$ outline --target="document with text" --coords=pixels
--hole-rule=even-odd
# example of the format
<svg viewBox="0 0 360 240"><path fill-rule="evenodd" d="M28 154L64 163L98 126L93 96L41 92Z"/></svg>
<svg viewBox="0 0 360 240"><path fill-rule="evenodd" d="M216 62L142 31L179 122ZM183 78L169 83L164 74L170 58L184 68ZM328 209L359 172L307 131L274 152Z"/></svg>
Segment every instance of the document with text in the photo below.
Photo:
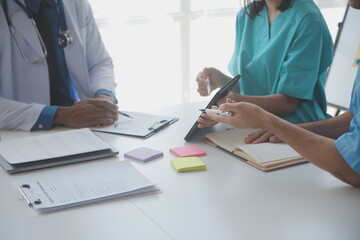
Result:
<svg viewBox="0 0 360 240"><path fill-rule="evenodd" d="M154 184L132 166L129 161L110 161L104 162L89 164L67 168L58 169L53 171L36 174L21 178L15 182L17 186L27 202L29 206L32 206L36 210L42 212L64 208L128 195L156 190Z"/></svg>
<svg viewBox="0 0 360 240"><path fill-rule="evenodd" d="M88 128L71 130L40 135L4 141L0 142L0 154L11 164L16 164L43 160L60 157L73 155L102 150L109 148L109 145L96 136Z"/></svg>

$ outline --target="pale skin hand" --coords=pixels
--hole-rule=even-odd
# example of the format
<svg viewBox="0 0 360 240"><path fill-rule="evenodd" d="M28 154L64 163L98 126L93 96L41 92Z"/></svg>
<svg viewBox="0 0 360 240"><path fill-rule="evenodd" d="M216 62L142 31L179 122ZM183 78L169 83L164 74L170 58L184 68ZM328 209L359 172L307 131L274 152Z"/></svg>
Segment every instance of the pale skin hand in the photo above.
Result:
<svg viewBox="0 0 360 240"><path fill-rule="evenodd" d="M265 110L278 116L286 116L291 114L296 108L300 102L300 99L291 97L281 94L275 94L264 96L252 96L230 93L229 95L218 102L219 105L225 102L225 99L231 99L232 102L246 102L255 104L259 106ZM202 114L200 118L197 121L199 122L198 127L200 128L212 126L218 123L209 118L206 114Z"/></svg>
<svg viewBox="0 0 360 240"><path fill-rule="evenodd" d="M300 154L317 166L327 171L343 181L356 187L360 187L360 174L357 174L346 162L342 157L336 148L334 139L329 138L318 135L300 127L290 123L268 112L253 104L247 103L226 103L219 106L219 109L223 111L230 111L234 112L234 116L231 117L218 115L213 113L208 113L208 117L215 121L229 124L236 128L261 128L273 133L296 150ZM348 122L348 118L344 117L342 121L345 121L345 126Z"/></svg>
<svg viewBox="0 0 360 240"><path fill-rule="evenodd" d="M207 87L208 83L207 78L209 78L210 85L211 87L211 91L212 91L223 86L232 79L228 76L227 76L216 68L204 68L203 71L199 72L196 79L198 85L198 89L197 91L199 92L200 96L209 96Z"/></svg>
<svg viewBox="0 0 360 240"><path fill-rule="evenodd" d="M297 125L312 132L329 138L336 139L343 134L349 131L349 126L351 121L354 116L351 112L345 112L344 114L328 119L314 122L299 124ZM267 141L275 143L281 142L283 141L272 133L268 131L264 130L259 131L251 134L245 139L245 143L256 143L267 142Z"/></svg>
<svg viewBox="0 0 360 240"><path fill-rule="evenodd" d="M54 125L59 126L64 126L77 128L86 127L102 127L110 125L114 123L118 118L118 114L106 108L109 108L115 110L119 108L115 105L110 97L106 95L100 95L96 98L92 98L84 100L77 102L72 106L68 107L60 107L56 113L54 119Z"/></svg>

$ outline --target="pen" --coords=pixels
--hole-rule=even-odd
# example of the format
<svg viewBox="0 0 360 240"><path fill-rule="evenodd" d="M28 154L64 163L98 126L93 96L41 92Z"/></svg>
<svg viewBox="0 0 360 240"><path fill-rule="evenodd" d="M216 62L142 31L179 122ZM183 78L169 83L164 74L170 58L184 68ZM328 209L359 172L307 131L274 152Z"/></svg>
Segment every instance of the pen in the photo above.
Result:
<svg viewBox="0 0 360 240"><path fill-rule="evenodd" d="M232 112L224 112L220 110L212 109L198 109L203 112L210 113L208 112L214 113L218 115L229 116L234 116L234 113Z"/></svg>
<svg viewBox="0 0 360 240"><path fill-rule="evenodd" d="M117 110L115 110L107 107L103 107L111 111L119 114L129 118L133 118L133 117L127 114Z"/></svg>
<svg viewBox="0 0 360 240"><path fill-rule="evenodd" d="M209 96L211 93L211 87L209 77L206 78L207 82L207 90Z"/></svg>

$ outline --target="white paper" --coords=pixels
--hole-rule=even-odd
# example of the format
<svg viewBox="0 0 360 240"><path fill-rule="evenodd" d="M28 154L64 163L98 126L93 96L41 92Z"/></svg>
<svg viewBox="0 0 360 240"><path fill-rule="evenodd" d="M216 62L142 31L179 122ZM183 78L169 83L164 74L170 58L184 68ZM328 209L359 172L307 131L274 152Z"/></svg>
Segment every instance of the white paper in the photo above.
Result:
<svg viewBox="0 0 360 240"><path fill-rule="evenodd" d="M268 163L276 161L283 162L281 161L289 160L298 159L302 157L292 148L288 144L282 143L269 143L269 142L257 144L245 144L244 140L249 134L257 131L259 129L231 129L228 130L206 134L206 137L212 141L228 151L232 152L237 149L244 152L255 160L260 163Z"/></svg>
<svg viewBox="0 0 360 240"><path fill-rule="evenodd" d="M16 185L21 186L27 183L31 188L21 188L24 192L28 199L32 202L37 199L41 199L41 204L34 204L33 206L36 210L43 211L52 210L101 200L145 191L153 190L156 188L151 188L154 184L134 168L129 161L113 161L109 162L104 162L79 166L69 169L61 169L50 172L45 172L22 178L17 181Z"/></svg>
<svg viewBox="0 0 360 240"><path fill-rule="evenodd" d="M71 130L46 134L42 135L37 135L32 137L28 137L5 141L0 141L0 154L11 164L16 164L49 159L66 156L102 150L111 148L111 146L104 142L88 129L84 127L84 129Z"/></svg>
<svg viewBox="0 0 360 240"><path fill-rule="evenodd" d="M261 143L259 144L249 144L241 146L240 149L246 153L251 156L258 162L263 163L277 161L288 160L297 159L301 157L297 152L288 145L284 143Z"/></svg>
<svg viewBox="0 0 360 240"><path fill-rule="evenodd" d="M112 125L106 127L96 128L90 128L93 130L97 131L115 133L136 136L144 137L149 134L160 128L169 124L174 118L174 117L165 116L161 116L143 113L133 112L125 112L134 118L130 118L123 116L119 115L119 120Z"/></svg>

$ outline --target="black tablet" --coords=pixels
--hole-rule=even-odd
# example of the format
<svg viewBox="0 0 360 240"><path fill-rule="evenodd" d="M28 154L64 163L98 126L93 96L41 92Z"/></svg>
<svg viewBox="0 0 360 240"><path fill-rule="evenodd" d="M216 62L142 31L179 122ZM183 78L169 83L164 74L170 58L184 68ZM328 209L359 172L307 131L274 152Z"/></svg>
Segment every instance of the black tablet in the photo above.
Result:
<svg viewBox="0 0 360 240"><path fill-rule="evenodd" d="M211 106L216 105L219 100L224 97L232 90L235 85L239 80L241 76L239 75L237 75L217 92L207 105L205 108L211 108ZM187 141L191 140L199 131L201 129L197 127L198 123L197 121L196 121L185 137L184 140Z"/></svg>

